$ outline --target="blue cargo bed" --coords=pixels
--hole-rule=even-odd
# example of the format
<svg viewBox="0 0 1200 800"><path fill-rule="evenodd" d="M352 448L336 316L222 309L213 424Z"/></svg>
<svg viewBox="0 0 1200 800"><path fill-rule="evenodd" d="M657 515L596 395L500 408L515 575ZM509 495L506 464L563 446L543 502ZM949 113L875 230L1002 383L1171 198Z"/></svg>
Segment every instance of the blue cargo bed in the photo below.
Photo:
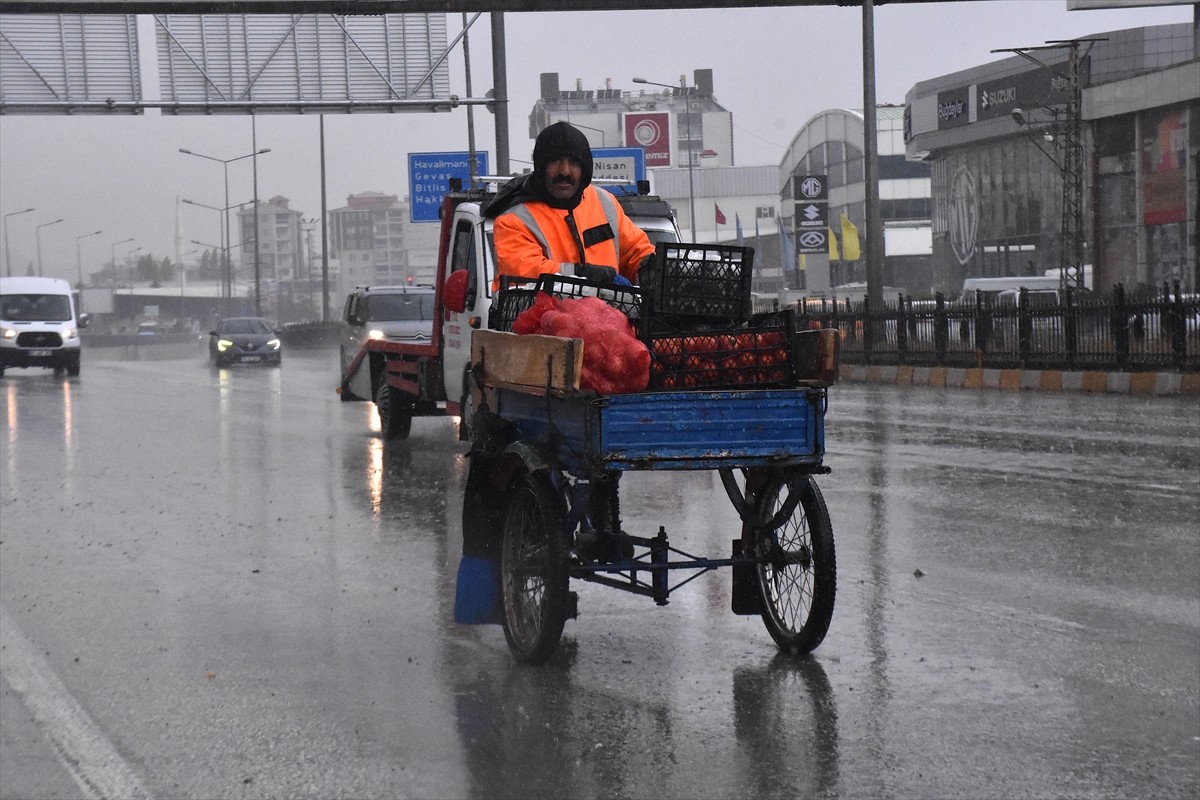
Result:
<svg viewBox="0 0 1200 800"><path fill-rule="evenodd" d="M777 466L820 466L824 452L825 389L807 388L730 391L649 392L599 397L583 393L563 395L525 392L509 388L497 388L492 396L492 412L515 428L515 438L537 446L570 471L615 470L686 470Z"/></svg>

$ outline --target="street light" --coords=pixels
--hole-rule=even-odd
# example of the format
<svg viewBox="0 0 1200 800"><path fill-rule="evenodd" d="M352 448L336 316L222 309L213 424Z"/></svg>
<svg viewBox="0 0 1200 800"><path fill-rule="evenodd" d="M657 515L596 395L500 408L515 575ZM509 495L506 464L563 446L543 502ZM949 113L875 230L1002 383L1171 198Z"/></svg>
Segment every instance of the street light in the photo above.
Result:
<svg viewBox="0 0 1200 800"><path fill-rule="evenodd" d="M5 254L5 262L7 270L7 277L12 277L11 256L10 257L7 229L7 221L8 217L31 212L36 209L31 207L20 211L12 212L3 215L3 230Z"/></svg>
<svg viewBox="0 0 1200 800"><path fill-rule="evenodd" d="M130 274L130 297L133 297L133 266L130 262L130 255L139 251L139 249L146 249L143 247L135 247L126 253L125 254L125 268Z"/></svg>
<svg viewBox="0 0 1200 800"><path fill-rule="evenodd" d="M110 260L112 265L112 278L111 282L113 291L115 294L117 275L117 265L115 259L115 250L118 245L128 243L134 241L134 238L130 238L112 243L111 248Z"/></svg>
<svg viewBox="0 0 1200 800"><path fill-rule="evenodd" d="M692 132L690 106L690 88L686 86L685 80L681 77L681 86L675 86L647 80L643 78L636 77L632 79L634 83L652 85L674 90L680 90L684 95L687 131L687 160L689 184L689 208L690 222L692 241L697 240L694 198L695 200L691 142Z"/></svg>
<svg viewBox="0 0 1200 800"><path fill-rule="evenodd" d="M42 276L43 272L42 267L40 237L40 232L41 228L60 223L64 221L61 217L59 219L36 226L37 265L38 269L38 277Z"/></svg>
<svg viewBox="0 0 1200 800"><path fill-rule="evenodd" d="M82 292L83 284L82 266L81 257L80 242L82 239L101 234L103 230L98 230L91 233L81 235L76 237L77 257L78 283L78 289Z"/></svg>
<svg viewBox="0 0 1200 800"><path fill-rule="evenodd" d="M228 165L233 162L270 152L269 148L259 149L247 154L229 159L222 159L199 153L183 148L179 148L180 153L197 157L222 164L224 175L225 208L224 213L225 242L223 247L225 263L224 272L223 298L228 310L228 300L232 292L232 280L229 253L230 248L229 241L231 237L228 212L229 208L229 198Z"/></svg>

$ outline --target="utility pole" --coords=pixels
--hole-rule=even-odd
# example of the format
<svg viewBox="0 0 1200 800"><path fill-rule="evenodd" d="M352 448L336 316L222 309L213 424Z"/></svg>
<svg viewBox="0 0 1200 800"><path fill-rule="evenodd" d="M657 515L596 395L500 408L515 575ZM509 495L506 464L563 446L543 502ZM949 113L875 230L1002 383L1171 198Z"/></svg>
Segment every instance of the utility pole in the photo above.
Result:
<svg viewBox="0 0 1200 800"><path fill-rule="evenodd" d="M1059 170L1062 182L1059 259L1061 284L1064 289L1083 289L1086 285L1083 266L1085 258L1084 205L1085 164L1082 131L1082 98L1081 63L1095 42L1107 40L1102 37L1068 40L1050 40L1044 46L998 49L991 52L1009 52L1017 54L1044 70L1055 80L1065 83L1066 99L1062 109L1039 105L1053 117L1050 129L1060 156L1057 160L1046 153ZM1031 50L1067 50L1065 74L1031 55ZM1013 118L1020 125L1030 125L1022 109L1014 109ZM1081 54L1081 46L1088 48Z"/></svg>

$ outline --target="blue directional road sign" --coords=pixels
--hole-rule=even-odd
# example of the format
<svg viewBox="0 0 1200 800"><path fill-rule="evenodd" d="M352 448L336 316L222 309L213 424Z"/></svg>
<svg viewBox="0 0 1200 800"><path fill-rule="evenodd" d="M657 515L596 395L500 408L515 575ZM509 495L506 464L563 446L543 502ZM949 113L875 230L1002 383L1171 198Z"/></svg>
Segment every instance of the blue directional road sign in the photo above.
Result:
<svg viewBox="0 0 1200 800"><path fill-rule="evenodd" d="M636 182L646 178L645 151L639 147L597 148L592 149L593 161L593 181L614 193L620 193L626 190L630 193L636 193ZM620 181L620 184L610 184L606 181Z"/></svg>
<svg viewBox="0 0 1200 800"><path fill-rule="evenodd" d="M444 195L449 189L449 179L460 178L465 188L471 185L472 175L469 152L451 152L409 153L410 205L410 218L412 222L437 222L439 209ZM488 152L476 152L478 165L474 175L488 175Z"/></svg>

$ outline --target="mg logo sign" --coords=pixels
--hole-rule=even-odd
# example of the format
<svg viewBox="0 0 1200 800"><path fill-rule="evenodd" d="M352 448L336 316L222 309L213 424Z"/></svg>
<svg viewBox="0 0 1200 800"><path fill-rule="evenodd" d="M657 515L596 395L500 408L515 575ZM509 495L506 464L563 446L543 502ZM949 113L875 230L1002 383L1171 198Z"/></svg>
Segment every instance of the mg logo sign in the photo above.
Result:
<svg viewBox="0 0 1200 800"><path fill-rule="evenodd" d="M975 180L969 170L964 166L960 166L955 174L950 187L949 217L948 221L951 246L960 264L964 265L972 258L975 248L978 225L978 203Z"/></svg>
<svg viewBox="0 0 1200 800"><path fill-rule="evenodd" d="M823 199L826 191L826 176L801 176L796 179L797 181L796 185L799 196L809 200Z"/></svg>

